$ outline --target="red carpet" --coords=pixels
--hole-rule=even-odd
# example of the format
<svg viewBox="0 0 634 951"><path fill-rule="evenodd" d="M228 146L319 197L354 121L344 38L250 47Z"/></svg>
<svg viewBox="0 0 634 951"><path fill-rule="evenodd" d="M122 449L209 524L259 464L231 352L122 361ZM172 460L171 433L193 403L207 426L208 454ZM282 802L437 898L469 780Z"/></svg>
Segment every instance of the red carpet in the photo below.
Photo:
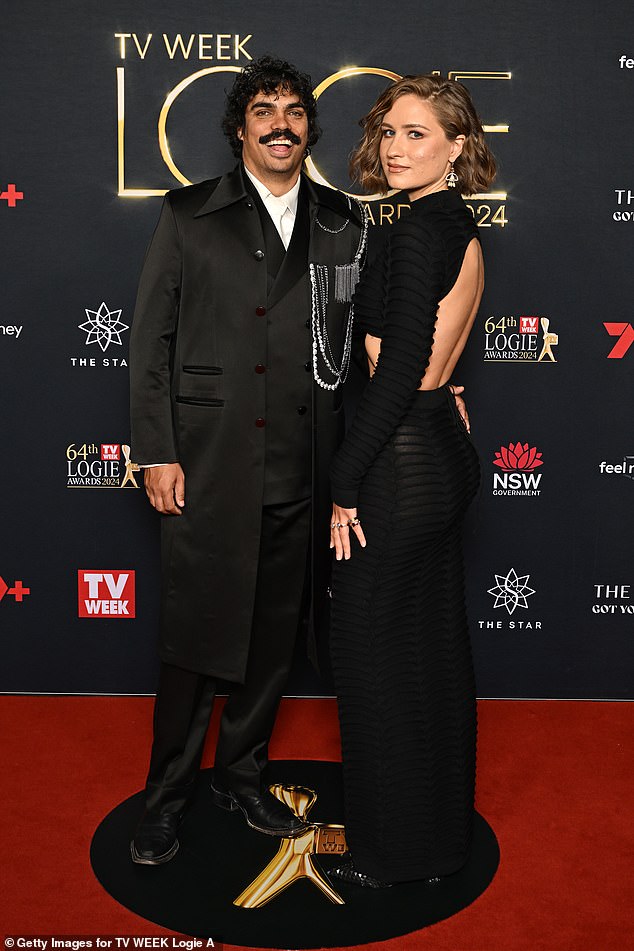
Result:
<svg viewBox="0 0 634 951"><path fill-rule="evenodd" d="M620 951L634 947L634 829L633 790L634 703L486 701L480 703L478 808L496 832L502 852L501 866L492 885L476 903L451 919L407 937L364 947L370 951ZM1 934L164 935L169 933L120 907L97 885L87 855L93 830L106 812L143 785L151 731L151 698L0 697L0 723L3 739L2 865L3 881L0 897ZM271 750L272 758L338 759L338 734L334 701L284 701Z"/></svg>

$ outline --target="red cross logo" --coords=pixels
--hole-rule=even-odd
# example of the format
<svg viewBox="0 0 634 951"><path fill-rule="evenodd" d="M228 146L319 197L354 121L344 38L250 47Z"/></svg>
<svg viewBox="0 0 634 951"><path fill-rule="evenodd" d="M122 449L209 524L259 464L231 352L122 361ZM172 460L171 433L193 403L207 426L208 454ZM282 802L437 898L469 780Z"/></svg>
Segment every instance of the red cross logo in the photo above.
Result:
<svg viewBox="0 0 634 951"><path fill-rule="evenodd" d="M14 183L7 184L7 190L0 192L0 200L6 200L9 207L15 208L18 200L22 200L24 197L23 192L17 191Z"/></svg>
<svg viewBox="0 0 634 951"><path fill-rule="evenodd" d="M30 595L30 588L24 587L22 580L15 580L13 587L9 587L0 575L0 602L4 598L5 594L13 595L16 602L22 603L25 595Z"/></svg>

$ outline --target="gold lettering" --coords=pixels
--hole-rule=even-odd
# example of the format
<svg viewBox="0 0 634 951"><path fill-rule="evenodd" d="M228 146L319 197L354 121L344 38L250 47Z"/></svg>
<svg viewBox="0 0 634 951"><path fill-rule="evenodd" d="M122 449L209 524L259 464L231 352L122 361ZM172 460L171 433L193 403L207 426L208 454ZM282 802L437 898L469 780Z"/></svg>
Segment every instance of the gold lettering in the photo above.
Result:
<svg viewBox="0 0 634 951"><path fill-rule="evenodd" d="M347 67L332 74L324 80L314 89L314 97L318 100L322 93L332 85L340 80L361 75L378 75L396 81L401 78L400 74L379 68L369 67ZM308 175L315 181L330 188L335 188L318 170L312 157L308 157L305 162ZM385 196L378 194L363 197L364 202L373 201ZM339 189L345 194L355 197L359 197L350 192ZM388 195L395 194L397 190L392 190Z"/></svg>
<svg viewBox="0 0 634 951"><path fill-rule="evenodd" d="M138 52L141 59L144 60L148 48L152 38L153 33L147 34L145 46L141 49L137 35L133 32L132 36Z"/></svg>
<svg viewBox="0 0 634 951"><path fill-rule="evenodd" d="M131 33L114 33L115 39L119 39L120 57L121 59L125 59L126 49L126 39L131 37Z"/></svg>
<svg viewBox="0 0 634 951"><path fill-rule="evenodd" d="M199 59L203 60L205 59L212 60L213 56L210 43L213 38L213 34L199 34ZM204 42L207 40L211 41L208 43Z"/></svg>
<svg viewBox="0 0 634 951"><path fill-rule="evenodd" d="M181 54L184 59L188 59L195 39L195 34L190 34L189 42L186 48L182 37L180 33L178 33L175 38L173 46L170 47L169 39L167 35L163 34L164 43L170 59L174 60L177 48L180 48Z"/></svg>
<svg viewBox="0 0 634 951"><path fill-rule="evenodd" d="M380 223L382 226L386 220L391 225L395 210L394 206L388 205L382 203L379 205L380 217Z"/></svg>
<svg viewBox="0 0 634 951"><path fill-rule="evenodd" d="M164 195L167 189L128 189L125 185L125 67L117 67L116 71L117 75L117 151L118 183L118 195L124 197L151 197Z"/></svg>
<svg viewBox="0 0 634 951"><path fill-rule="evenodd" d="M240 39L239 34L236 34L234 40L234 58L238 60L241 52L247 59L252 60L251 56L245 48L244 50L244 45L252 38L252 34L247 35L241 42Z"/></svg>
<svg viewBox="0 0 634 951"><path fill-rule="evenodd" d="M231 48L236 60L242 57L253 60L246 46L254 35L248 34L241 38L240 34L190 34L186 41L181 33L174 34L173 41L168 34L162 33L163 39L169 58L173 60L178 53L185 60L189 59L197 36L199 59L213 59L214 39L217 59L229 60ZM172 105L185 88L202 77L217 72L230 72L239 73L243 70L238 66L217 66L200 70L182 80L167 96L160 111L158 127L158 141L162 157L175 178L184 185L192 184L175 164L171 154L166 131L167 118ZM131 189L125 187L125 70L122 66L117 73L118 194L127 197L161 196L167 189ZM347 67L332 74L315 87L314 93L316 100L331 86L341 80L356 76L374 75L395 81L401 78L399 74L385 69L370 67ZM400 219L402 208L409 208L408 204L379 205L379 216L374 216L371 203L391 198L397 191L360 197L339 188L345 194L363 200L369 220L373 224L393 223L396 210L396 220ZM479 226L490 227L493 223L503 228L507 223L505 206L495 210L487 205L480 205L477 211L470 205ZM115 33L114 38L118 41L120 58L125 60L127 52L127 39L132 38L139 57L145 59L154 34L145 34L144 43L136 33ZM450 71L447 78L457 81L466 79L511 80L511 72L482 71ZM337 189L319 171L311 156L306 161L306 171L313 180L328 187ZM463 196L468 200L504 202L508 196L505 191ZM509 124L484 125L486 132L509 132Z"/></svg>
<svg viewBox="0 0 634 951"><path fill-rule="evenodd" d="M166 98L160 113L158 123L158 137L161 154L166 164L176 179L186 186L192 183L185 177L175 164L171 154L168 142L166 128L168 115L172 105L185 88L204 76L225 72L242 73L241 67L228 65L209 67L196 72L185 78L174 87Z"/></svg>
<svg viewBox="0 0 634 951"><path fill-rule="evenodd" d="M231 60L230 44L232 38L232 34L217 34L217 60ZM229 55L224 55L225 50Z"/></svg>
<svg viewBox="0 0 634 951"><path fill-rule="evenodd" d="M512 76L511 72L487 71L448 71L448 79L457 81L466 80L476 80L480 79L485 80L511 80ZM493 133L509 133L509 124L499 124L491 125L483 124L483 128L484 132Z"/></svg>

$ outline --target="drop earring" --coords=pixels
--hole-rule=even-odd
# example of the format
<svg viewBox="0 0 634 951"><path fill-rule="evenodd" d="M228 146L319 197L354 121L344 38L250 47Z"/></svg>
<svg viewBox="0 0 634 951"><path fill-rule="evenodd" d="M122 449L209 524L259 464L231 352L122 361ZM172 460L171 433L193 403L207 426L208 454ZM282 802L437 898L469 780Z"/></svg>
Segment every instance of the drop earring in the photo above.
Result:
<svg viewBox="0 0 634 951"><path fill-rule="evenodd" d="M455 188L459 180L459 178L454 169L454 163L450 160L450 170L446 176L447 188Z"/></svg>

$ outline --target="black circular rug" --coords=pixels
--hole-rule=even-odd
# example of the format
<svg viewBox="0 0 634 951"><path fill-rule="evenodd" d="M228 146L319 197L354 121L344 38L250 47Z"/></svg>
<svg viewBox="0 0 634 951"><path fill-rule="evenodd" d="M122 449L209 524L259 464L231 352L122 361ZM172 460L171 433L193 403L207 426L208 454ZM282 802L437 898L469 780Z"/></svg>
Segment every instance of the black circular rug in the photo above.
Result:
<svg viewBox="0 0 634 951"><path fill-rule="evenodd" d="M155 867L135 865L130 858L129 844L143 809L143 793L138 793L117 806L101 823L92 839L91 864L98 879L111 896L133 912L161 926L192 937L213 938L216 943L284 949L303 949L357 945L407 934L454 915L479 897L493 879L500 858L495 834L483 818L476 814L473 849L469 863L459 872L433 884L413 882L378 890L336 885L345 905L334 904L307 878L295 882L267 904L257 909L240 908L231 904L277 853L280 840L249 830L240 812L226 812L212 805L209 791L210 769L201 773L195 797L179 832L180 850L170 863ZM308 761L275 761L270 764L269 781L307 786L319 795L307 819L315 822L340 823L344 817L340 764ZM341 860L337 856L317 855L315 862L323 872Z"/></svg>

